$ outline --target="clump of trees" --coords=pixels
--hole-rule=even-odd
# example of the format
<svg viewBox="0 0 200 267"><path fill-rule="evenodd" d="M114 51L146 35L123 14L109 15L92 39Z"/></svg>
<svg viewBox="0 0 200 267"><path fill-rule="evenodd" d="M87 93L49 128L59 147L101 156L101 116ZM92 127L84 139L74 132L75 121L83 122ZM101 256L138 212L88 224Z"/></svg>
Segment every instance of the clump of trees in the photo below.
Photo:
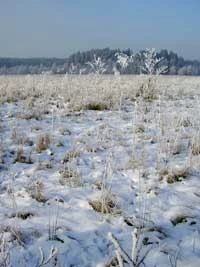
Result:
<svg viewBox="0 0 200 267"><path fill-rule="evenodd" d="M99 64L98 60L101 59L101 64L103 64L103 73L110 74L118 71L122 74L138 74L142 73L145 60L145 56L146 50L141 50L133 56L133 53L131 49L124 50L104 48L105 49L92 49L88 51L75 53L67 58L60 59L58 58L25 58L27 59L19 58L0 58L0 75L11 74L39 74L43 73L60 74L68 73L79 74L87 74L94 71L90 62L94 62L94 58L97 64ZM158 68L167 67L163 75L200 75L200 62L196 60L186 60L172 51L162 50L159 52L155 52L156 58L162 58L162 62L158 63ZM126 58L131 59L125 67L119 62L117 56L122 54L124 55L123 60Z"/></svg>

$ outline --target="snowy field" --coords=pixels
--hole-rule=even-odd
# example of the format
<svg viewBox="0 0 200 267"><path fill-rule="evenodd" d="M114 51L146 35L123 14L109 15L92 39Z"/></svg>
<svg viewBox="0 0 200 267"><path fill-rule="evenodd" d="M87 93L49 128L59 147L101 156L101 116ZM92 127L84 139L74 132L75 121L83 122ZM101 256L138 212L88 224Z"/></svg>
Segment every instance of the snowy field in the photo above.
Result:
<svg viewBox="0 0 200 267"><path fill-rule="evenodd" d="M151 267L200 266L200 77L175 77L119 76L77 75L61 76L39 75L37 76L0 76L0 253L0 266L5 267L41 266L78 267L144 266Z"/></svg>

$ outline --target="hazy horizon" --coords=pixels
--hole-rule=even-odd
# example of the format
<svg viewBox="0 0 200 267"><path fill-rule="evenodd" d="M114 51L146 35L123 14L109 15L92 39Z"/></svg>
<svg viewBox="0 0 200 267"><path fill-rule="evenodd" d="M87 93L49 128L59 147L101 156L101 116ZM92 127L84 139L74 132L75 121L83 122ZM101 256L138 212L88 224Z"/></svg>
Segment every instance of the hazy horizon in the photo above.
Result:
<svg viewBox="0 0 200 267"><path fill-rule="evenodd" d="M185 1L187 0L178 0L175 2L171 0L161 2L157 0L148 1L142 0L123 0L97 1L87 0L87 2L82 0L65 0L56 1L50 0L46 1L32 0L28 1L24 0L15 1L11 0L4 1L0 0L0 24L4 26L0 28L1 43L0 41L0 57L18 57L22 58L41 57L47 57L66 58L71 54L78 51L85 51L94 48L103 48L108 47L112 49L117 48L123 49L130 48L135 52L148 47L154 47L158 50L163 49L171 50L175 52L186 59L200 59L200 37L197 33L200 20L199 14L200 10L200 2L197 0Z"/></svg>

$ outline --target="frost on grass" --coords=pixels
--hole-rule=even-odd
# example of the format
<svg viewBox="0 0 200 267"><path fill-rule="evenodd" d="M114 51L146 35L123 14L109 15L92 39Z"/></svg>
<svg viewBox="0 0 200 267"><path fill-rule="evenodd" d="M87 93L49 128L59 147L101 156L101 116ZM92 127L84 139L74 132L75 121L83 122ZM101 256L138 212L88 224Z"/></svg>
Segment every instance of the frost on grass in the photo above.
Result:
<svg viewBox="0 0 200 267"><path fill-rule="evenodd" d="M91 67L94 75L34 76L24 76L0 77L1 106L0 147L0 266L7 266L151 266L200 266L199 203L200 199L199 168L200 164L199 131L200 124L199 99L199 77L180 77L154 76L155 70L149 69L150 76L101 76L104 71L104 63L96 57ZM124 68L132 60L119 55L118 59ZM151 62L149 55L149 68Z"/></svg>

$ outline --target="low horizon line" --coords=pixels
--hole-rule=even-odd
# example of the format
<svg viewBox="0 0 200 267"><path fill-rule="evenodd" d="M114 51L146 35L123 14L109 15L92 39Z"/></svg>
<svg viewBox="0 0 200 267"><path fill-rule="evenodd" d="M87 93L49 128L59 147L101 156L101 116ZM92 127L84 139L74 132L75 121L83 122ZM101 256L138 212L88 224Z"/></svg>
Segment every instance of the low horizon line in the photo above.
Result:
<svg viewBox="0 0 200 267"><path fill-rule="evenodd" d="M77 51L72 53L65 57L55 56L0 56L0 59L4 58L9 59L58 59L62 60L67 59L71 56L78 53L78 52L82 53L87 52L93 50L105 50L103 49L117 50L124 51L129 49L133 51L133 49L129 47L127 48L115 48L105 47L103 48L92 48L85 50L77 50ZM169 52L167 53L172 52L178 55L178 57L180 57L187 61L199 61L200 63L200 58L188 58L184 56L180 55L180 53L178 52L176 52L170 49L165 48L161 48L160 50L156 49L156 52L159 52L163 50L167 50ZM142 48L137 51L138 52L133 53L133 55L136 54L141 51L146 50L143 48ZM153 47L148 47L151 48ZM149 48L145 48L147 49Z"/></svg>

